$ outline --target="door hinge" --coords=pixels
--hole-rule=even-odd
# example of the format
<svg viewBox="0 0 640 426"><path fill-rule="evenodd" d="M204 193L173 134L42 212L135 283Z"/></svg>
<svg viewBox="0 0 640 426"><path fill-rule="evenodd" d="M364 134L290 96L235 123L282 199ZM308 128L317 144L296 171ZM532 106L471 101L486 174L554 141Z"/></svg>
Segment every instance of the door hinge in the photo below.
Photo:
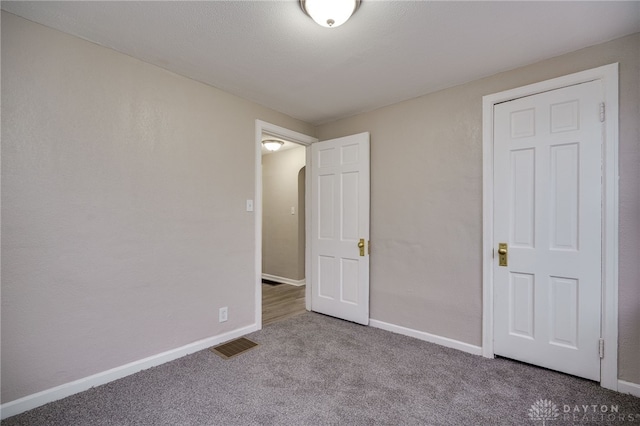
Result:
<svg viewBox="0 0 640 426"><path fill-rule="evenodd" d="M604 339L599 339L599 356L601 359L604 358Z"/></svg>
<svg viewBox="0 0 640 426"><path fill-rule="evenodd" d="M600 103L600 108L599 112L600 116L600 122L604 122L605 120L605 103L603 102Z"/></svg>

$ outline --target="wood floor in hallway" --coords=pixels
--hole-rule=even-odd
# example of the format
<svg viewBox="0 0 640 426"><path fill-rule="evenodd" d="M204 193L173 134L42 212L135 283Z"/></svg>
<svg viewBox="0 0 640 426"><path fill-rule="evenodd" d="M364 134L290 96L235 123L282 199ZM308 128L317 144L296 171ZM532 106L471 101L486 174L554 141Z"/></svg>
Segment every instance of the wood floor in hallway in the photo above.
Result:
<svg viewBox="0 0 640 426"><path fill-rule="evenodd" d="M265 325L298 315L305 312L305 286L295 286L287 284L271 285L262 283L262 323Z"/></svg>

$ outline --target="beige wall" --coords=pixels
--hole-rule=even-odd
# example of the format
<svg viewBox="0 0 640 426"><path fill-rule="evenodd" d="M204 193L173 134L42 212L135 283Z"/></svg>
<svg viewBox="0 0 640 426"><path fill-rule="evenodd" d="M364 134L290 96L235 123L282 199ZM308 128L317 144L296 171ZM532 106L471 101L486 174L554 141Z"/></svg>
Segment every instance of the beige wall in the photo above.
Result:
<svg viewBox="0 0 640 426"><path fill-rule="evenodd" d="M481 253L482 231L482 96L615 62L620 62L620 219L619 302L619 378L640 384L640 167L640 33L627 37L380 109L318 127L315 134L322 140L367 131L371 132L371 235L373 251L371 261L371 318L481 346L482 274Z"/></svg>
<svg viewBox="0 0 640 426"><path fill-rule="evenodd" d="M302 147L267 154L262 156L263 178L263 232L262 255L263 273L294 280L304 280L304 237L304 221L304 209L300 210L299 199L299 172L305 165L306 148ZM292 206L295 214L291 214ZM302 230L299 228L302 221Z"/></svg>
<svg viewBox="0 0 640 426"><path fill-rule="evenodd" d="M314 128L273 111L113 51L2 12L2 355L2 403L253 323L254 310L254 216L244 211L245 199L254 197L254 122L256 118L310 135ZM640 261L640 57L640 35L631 36L316 128L322 140L369 130L372 142L372 226L371 317L477 345L481 344L481 99L484 95L614 62L620 62L620 378L640 384ZM219 325L216 313L221 306L229 306L229 322Z"/></svg>
<svg viewBox="0 0 640 426"><path fill-rule="evenodd" d="M2 353L2 403L254 323L255 306L254 215L245 211L245 200L254 198L255 120L259 119L310 135L314 130L306 124L221 91L91 43L2 12ZM217 317L219 306L229 306L229 321L219 325Z"/></svg>

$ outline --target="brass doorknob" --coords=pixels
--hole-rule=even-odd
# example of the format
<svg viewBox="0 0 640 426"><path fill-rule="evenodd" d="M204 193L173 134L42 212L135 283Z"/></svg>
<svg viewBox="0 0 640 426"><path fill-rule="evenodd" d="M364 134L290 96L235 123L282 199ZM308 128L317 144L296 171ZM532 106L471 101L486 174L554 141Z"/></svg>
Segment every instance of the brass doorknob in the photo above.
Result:
<svg viewBox="0 0 640 426"><path fill-rule="evenodd" d="M357 246L359 249L359 254L360 256L364 256L365 255L364 251L365 245L364 239L360 239L357 245Z"/></svg>
<svg viewBox="0 0 640 426"><path fill-rule="evenodd" d="M507 256L508 251L508 247L507 243L499 243L498 253L499 255L499 266L506 266L508 265Z"/></svg>

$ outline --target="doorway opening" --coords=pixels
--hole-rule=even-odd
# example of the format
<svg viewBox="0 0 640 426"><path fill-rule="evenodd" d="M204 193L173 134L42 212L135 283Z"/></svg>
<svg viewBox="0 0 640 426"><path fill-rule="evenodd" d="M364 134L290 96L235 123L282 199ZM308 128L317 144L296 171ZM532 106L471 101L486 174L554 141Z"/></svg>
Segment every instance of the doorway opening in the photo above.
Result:
<svg viewBox="0 0 640 426"><path fill-rule="evenodd" d="M262 148L262 323L265 325L303 313L306 309L305 298L305 247L306 243L305 226L306 147L284 139L278 138L282 145L276 152ZM274 140L274 136L263 132L262 138Z"/></svg>
<svg viewBox="0 0 640 426"><path fill-rule="evenodd" d="M311 279L309 238L311 218L310 205L310 183L308 178L310 170L310 146L318 139L275 125L256 119L255 134L255 282L255 322L259 330L263 323L273 322L271 317L263 318L263 285L265 290L265 298L269 298L269 309L273 310L278 298L285 299L291 298L306 310L311 310ZM287 223L297 230L297 237L288 239L296 249L289 252L289 264L296 265L284 270L282 265L278 266L278 257L282 258L283 242L282 234L276 225L274 233L271 221L264 213L263 178L269 171L263 174L263 152L262 141L264 137L281 140L286 144L291 144L291 150L301 148L300 152L278 158L268 158L267 163L283 163L287 156L298 158L298 168L292 167L286 185L295 189L295 192L289 191L289 199L275 210L280 224ZM268 189L267 207L282 198L283 191L277 185L275 190ZM283 318L282 312L271 313L272 316ZM303 162L296 156L303 152ZM283 295L288 290L296 295ZM287 154L288 149L282 149L281 154ZM262 233L266 223L268 228ZM276 193L273 199L269 194ZM263 238L268 240L263 245Z"/></svg>

